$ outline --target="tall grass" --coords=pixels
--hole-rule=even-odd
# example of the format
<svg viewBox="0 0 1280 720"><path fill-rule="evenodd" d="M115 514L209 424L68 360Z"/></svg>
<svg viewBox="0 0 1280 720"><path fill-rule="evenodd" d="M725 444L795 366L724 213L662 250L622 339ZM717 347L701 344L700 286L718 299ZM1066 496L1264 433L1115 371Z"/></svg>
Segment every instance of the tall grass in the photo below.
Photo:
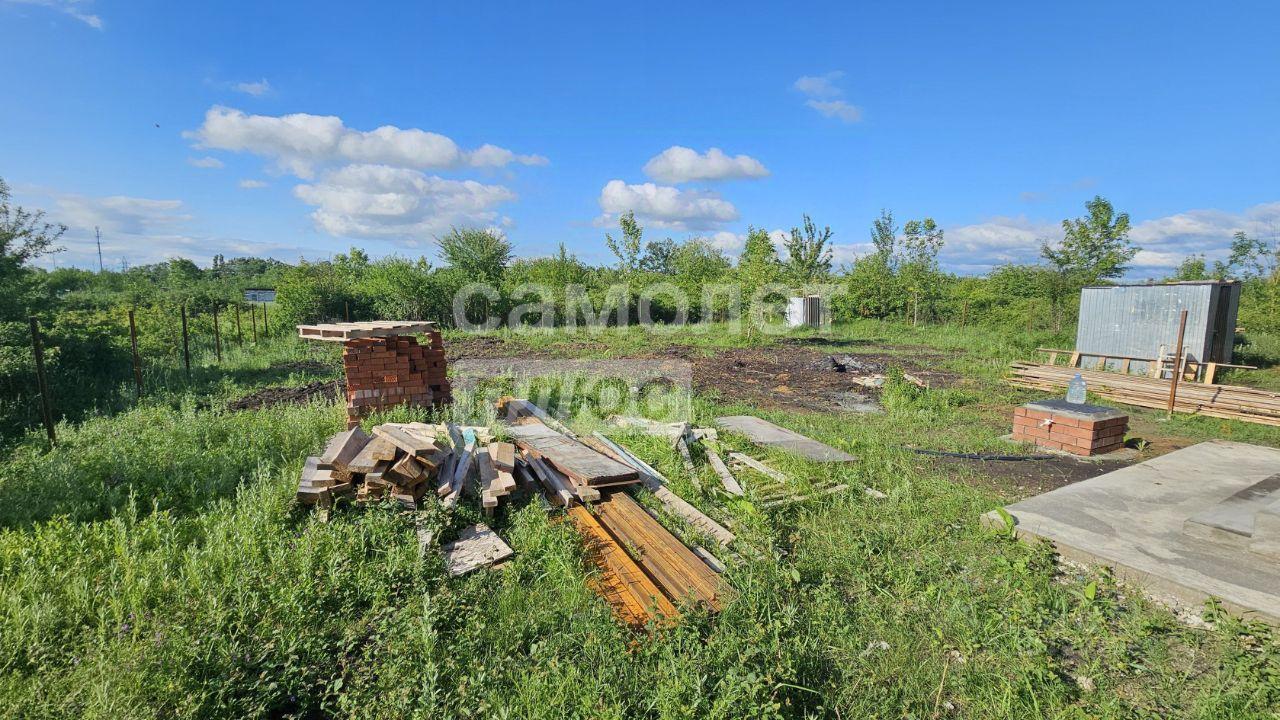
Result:
<svg viewBox="0 0 1280 720"><path fill-rule="evenodd" d="M671 517L663 519L683 536L725 555L736 596L716 618L690 609L676 627L636 635L611 620L607 605L588 589L589 569L572 528L534 503L503 506L492 522L517 552L508 567L448 579L437 551L418 552L413 515L390 505L357 508L340 503L327 523L291 501L301 462L342 424L342 408L330 403L229 414L186 394L61 429L63 441L51 451L33 434L0 463L0 716L7 717L795 717L1273 717L1280 704L1280 647L1269 630L1212 612L1213 629L1191 629L1101 572L1057 565L1048 547L1023 545L977 522L999 499L952 480L947 472L900 447L937 434L955 445L993 443L1000 431L972 387L922 393L892 383L883 416L856 417L729 406L698 396L690 410L699 425L738 411L761 415L859 455L859 463L832 467L753 448L734 435L721 438L727 449L749 451L805 483L848 482L854 491L766 512L753 503L758 480L743 472L747 499L725 498L708 468L691 477L665 441L633 434L617 436L671 479L678 492L733 526L743 542L730 556ZM452 515L433 507L424 519L445 540L481 515L465 503ZM888 494L878 500L857 491L866 484ZM431 417L419 411L398 410L385 417Z"/></svg>

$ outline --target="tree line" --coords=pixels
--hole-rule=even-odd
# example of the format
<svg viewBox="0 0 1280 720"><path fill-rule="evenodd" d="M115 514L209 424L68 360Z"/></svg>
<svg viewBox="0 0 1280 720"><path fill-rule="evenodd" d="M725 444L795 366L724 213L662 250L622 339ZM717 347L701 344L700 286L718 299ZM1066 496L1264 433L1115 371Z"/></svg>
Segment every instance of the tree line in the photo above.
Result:
<svg viewBox="0 0 1280 720"><path fill-rule="evenodd" d="M946 323L980 327L1029 342L1071 342L1080 288L1123 278L1139 248L1130 241L1131 219L1100 196L1086 203L1082 216L1063 220L1063 239L1042 244L1038 263L1002 265L981 276L958 275L943 269L938 259L947 239L944 230L931 216L900 221L888 209L872 220L868 229L871 251L839 267L832 260L833 230L806 216L781 239L752 226L736 259L705 238L652 237L631 213L601 239L613 257L606 264L587 263L563 245L546 257L518 258L507 236L490 230L456 228L438 239L438 256L371 258L358 247L325 260L288 263L259 257L215 258L207 268L183 258L121 270L41 269L35 261L57 251L66 228L48 220L42 212L17 207L0 179L0 436L22 416L33 362L27 316L38 316L46 331L51 377L88 410L130 377L127 310L137 310L142 355L152 362L175 362L179 352L176 319L185 310L194 332L209 335L212 313L258 313L244 299L245 288L276 288L270 319L276 335L301 322L380 319L434 320L447 327L457 324L459 296L464 318L506 320L515 309L523 325L562 326L613 305L612 323L633 322L643 307L659 322L727 320L740 305L758 302L774 313L786 296L821 290L836 322L866 318L922 324ZM1280 255L1276 243L1236 233L1226 258L1209 264L1202 255L1189 257L1167 280L1238 278L1246 283L1240 322L1253 331L1280 331ZM737 293L710 294L707 289L726 284ZM487 290L462 293L481 283Z"/></svg>

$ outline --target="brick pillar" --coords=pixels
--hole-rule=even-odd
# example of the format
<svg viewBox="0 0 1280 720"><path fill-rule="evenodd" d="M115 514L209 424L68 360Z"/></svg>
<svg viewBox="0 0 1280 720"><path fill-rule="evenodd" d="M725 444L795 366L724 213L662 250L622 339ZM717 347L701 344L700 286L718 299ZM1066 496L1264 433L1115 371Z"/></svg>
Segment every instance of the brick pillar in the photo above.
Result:
<svg viewBox="0 0 1280 720"><path fill-rule="evenodd" d="M1129 416L1115 409L1101 406L1067 403L1061 399L1028 403L1015 409L1012 439L1035 443L1037 446L1060 450L1083 456L1098 455L1122 448Z"/></svg>

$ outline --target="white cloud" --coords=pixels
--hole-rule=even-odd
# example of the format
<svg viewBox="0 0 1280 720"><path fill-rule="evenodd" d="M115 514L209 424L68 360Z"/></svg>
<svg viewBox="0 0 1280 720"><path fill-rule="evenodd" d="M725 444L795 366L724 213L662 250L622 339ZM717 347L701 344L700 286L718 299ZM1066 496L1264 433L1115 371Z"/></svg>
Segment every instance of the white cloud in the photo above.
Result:
<svg viewBox="0 0 1280 720"><path fill-rule="evenodd" d="M519 155L492 145L485 145L471 153L461 150L452 139L440 134L414 128L404 129L388 125L367 132L347 128L339 117L299 113L281 116L250 115L232 108L214 106L208 110L200 128L183 134L194 140L197 147L251 153L272 159L279 169L305 179L313 178L318 166L348 164L378 164L418 170L469 167L500 167L513 162L528 165L546 164L546 158L535 155Z"/></svg>
<svg viewBox="0 0 1280 720"><path fill-rule="evenodd" d="M1210 209L1194 210L1136 222L1130 233L1130 240L1139 250L1132 263L1131 277L1162 277L1191 255L1204 254L1210 261L1226 258L1233 234L1239 230L1264 239L1280 239L1280 201L1253 206L1239 213ZM947 229L942 258L949 268L965 272L985 272L995 266L1006 263L1035 263L1040 261L1040 249L1043 242L1058 243L1064 235L1059 221L1035 220L1020 217L996 217L984 222Z"/></svg>
<svg viewBox="0 0 1280 720"><path fill-rule="evenodd" d="M104 197L33 189L23 193L22 205L47 208L47 220L67 225L67 231L59 243L66 251L40 259L45 267L66 266L98 268L98 256L95 228L100 229L104 265L118 268L123 260L132 265L161 262L180 255L205 264L216 254L261 256L276 251L297 250L291 246L248 242L238 239L193 233L190 228L193 218L182 201L174 199L157 199L117 195Z"/></svg>
<svg viewBox="0 0 1280 720"><path fill-rule="evenodd" d="M267 187L269 184L264 181L253 179L241 179L238 184L241 189L257 189Z"/></svg>
<svg viewBox="0 0 1280 720"><path fill-rule="evenodd" d="M728 231L717 231L704 237L710 246L727 254L734 255L739 254L745 245L746 236L741 234Z"/></svg>
<svg viewBox="0 0 1280 720"><path fill-rule="evenodd" d="M103 30L103 22L99 15L83 11L87 6L91 4L92 0L5 0L11 3L41 6L53 9L77 20L95 29Z"/></svg>
<svg viewBox="0 0 1280 720"><path fill-rule="evenodd" d="M737 220L739 215L734 205L713 192L685 190L651 183L632 184L616 179L608 182L601 191L599 204L605 214L597 220L599 224L612 224L620 214L631 211L641 218L659 227L677 230L701 230L712 229L721 223Z"/></svg>
<svg viewBox="0 0 1280 720"><path fill-rule="evenodd" d="M862 117L861 109L843 100L836 100L826 101L814 99L806 101L806 105L816 110L825 117L837 119L846 123L852 123L860 121Z"/></svg>
<svg viewBox="0 0 1280 720"><path fill-rule="evenodd" d="M794 82L793 88L807 96L806 105L826 117L836 119L845 123L854 123L862 120L862 109L842 99L844 91L834 83L845 77L843 71L833 71L820 76L803 76Z"/></svg>
<svg viewBox="0 0 1280 720"><path fill-rule="evenodd" d="M837 97L842 94L842 90L835 86L835 82L843 78L844 71L833 71L820 76L803 76L796 80L793 86L796 90L811 97Z"/></svg>
<svg viewBox="0 0 1280 720"><path fill-rule="evenodd" d="M326 172L317 183L297 185L294 189L295 197L316 208L311 215L318 230L337 236L394 239L412 245L428 240L456 225L485 226L509 222L494 210L499 205L516 199L515 193L501 185L487 185L471 180L460 181L425 175L415 170L379 165L360 164Z"/></svg>
<svg viewBox="0 0 1280 720"><path fill-rule="evenodd" d="M710 148L704 155L684 146L672 146L648 161L643 168L647 175L659 181L673 184L696 181L706 181L759 178L767 176L769 172L760 161L744 154L729 156L718 148Z"/></svg>
<svg viewBox="0 0 1280 720"><path fill-rule="evenodd" d="M267 79L264 78L255 82L241 82L233 85L231 89L256 97L264 95L271 91L272 87Z"/></svg>
<svg viewBox="0 0 1280 720"><path fill-rule="evenodd" d="M198 158L188 158L187 161L190 165L200 168L220 168L224 167L224 163L220 160L216 158L208 156Z"/></svg>

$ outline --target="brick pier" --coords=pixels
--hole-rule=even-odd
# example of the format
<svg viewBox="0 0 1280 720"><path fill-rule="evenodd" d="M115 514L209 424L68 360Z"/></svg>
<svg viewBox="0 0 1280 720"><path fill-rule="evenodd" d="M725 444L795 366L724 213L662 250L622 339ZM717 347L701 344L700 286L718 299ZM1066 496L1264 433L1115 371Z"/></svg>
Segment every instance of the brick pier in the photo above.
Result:
<svg viewBox="0 0 1280 720"><path fill-rule="evenodd" d="M1127 430L1128 416L1120 411L1103 406L1068 403L1062 399L1028 403L1015 409L1012 439L1034 443L1041 447L1064 451L1083 456L1099 455L1122 448Z"/></svg>

